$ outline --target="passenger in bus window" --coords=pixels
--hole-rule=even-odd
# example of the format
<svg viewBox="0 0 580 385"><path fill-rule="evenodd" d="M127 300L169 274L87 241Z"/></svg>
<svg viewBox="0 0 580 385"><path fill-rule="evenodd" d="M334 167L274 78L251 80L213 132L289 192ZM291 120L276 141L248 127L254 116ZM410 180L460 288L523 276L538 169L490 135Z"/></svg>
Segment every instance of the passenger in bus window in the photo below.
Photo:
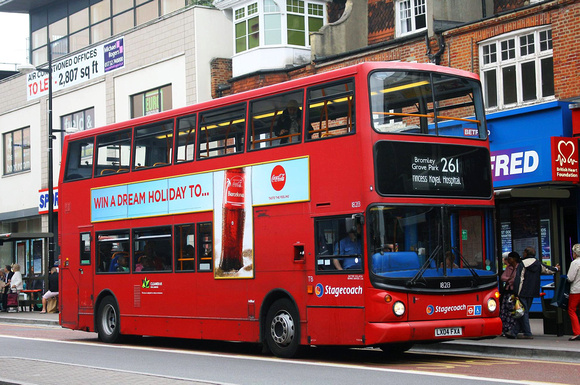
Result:
<svg viewBox="0 0 580 385"><path fill-rule="evenodd" d="M128 264L128 260L126 256L120 255L117 261L117 271L120 272L124 272L129 270Z"/></svg>
<svg viewBox="0 0 580 385"><path fill-rule="evenodd" d="M109 270L109 265L111 261L112 255L112 243L107 242L105 243L100 243L99 248L99 252L98 271L105 272Z"/></svg>
<svg viewBox="0 0 580 385"><path fill-rule="evenodd" d="M276 130L276 136L281 137L280 144L296 142L300 142L300 137L302 117L302 112L297 101L292 99L287 103L287 108L283 110L282 115L278 118Z"/></svg>
<svg viewBox="0 0 580 385"><path fill-rule="evenodd" d="M449 269L458 268L458 266L455 262L455 259L453 254L449 251L448 250L445 254L445 264L446 269ZM440 267L441 268L443 268L443 262L441 262Z"/></svg>
<svg viewBox="0 0 580 385"><path fill-rule="evenodd" d="M348 258L342 258L342 265L339 259L333 259L333 264L337 270L361 269L361 260L362 248L360 239L358 236L357 228L354 227L349 230L348 235L337 243L335 247L334 255L342 255L351 256Z"/></svg>

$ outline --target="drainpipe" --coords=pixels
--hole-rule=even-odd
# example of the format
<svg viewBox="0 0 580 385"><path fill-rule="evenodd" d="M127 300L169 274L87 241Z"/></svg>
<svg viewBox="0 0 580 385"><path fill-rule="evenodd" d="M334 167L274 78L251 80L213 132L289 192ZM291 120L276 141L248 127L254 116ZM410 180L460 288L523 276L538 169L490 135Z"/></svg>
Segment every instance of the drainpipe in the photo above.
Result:
<svg viewBox="0 0 580 385"><path fill-rule="evenodd" d="M427 48L427 50L426 54L429 58L430 62L434 64L439 65L441 61L441 55L444 53L446 46L444 42L443 36L439 34L436 34L436 38L439 46L439 49L437 53L433 54L431 54L431 48L429 42L429 36L425 34L425 40Z"/></svg>

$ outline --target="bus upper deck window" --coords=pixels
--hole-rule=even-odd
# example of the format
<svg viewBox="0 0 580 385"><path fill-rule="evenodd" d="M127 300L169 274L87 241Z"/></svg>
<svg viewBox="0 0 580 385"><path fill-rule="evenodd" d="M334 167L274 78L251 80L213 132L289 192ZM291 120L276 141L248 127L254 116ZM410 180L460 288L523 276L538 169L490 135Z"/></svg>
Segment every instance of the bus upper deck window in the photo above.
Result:
<svg viewBox="0 0 580 385"><path fill-rule="evenodd" d="M144 168L161 166L170 164L173 145L173 122L169 121L141 127L135 128L135 152L133 170Z"/></svg>
<svg viewBox="0 0 580 385"><path fill-rule="evenodd" d="M485 138L486 134L483 122L483 103L479 84L476 80L455 76L408 71L375 71L370 78L370 91L372 119L375 130L382 133L400 133L464 137Z"/></svg>
<svg viewBox="0 0 580 385"><path fill-rule="evenodd" d="M251 150L292 143L300 143L303 123L303 91L301 91L277 95L273 97L266 98L255 101L251 103L251 120L249 128L249 149Z"/></svg>
<svg viewBox="0 0 580 385"><path fill-rule="evenodd" d="M95 176L107 175L128 172L130 167L131 151L131 128L114 133L101 135L97 137L97 155L95 171Z"/></svg>
<svg viewBox="0 0 580 385"><path fill-rule="evenodd" d="M308 119L309 125L307 139L311 140L347 134L355 132L355 119L354 80L350 79L337 82L326 84L322 86L313 87L308 90Z"/></svg>
<svg viewBox="0 0 580 385"><path fill-rule="evenodd" d="M65 176L64 177L64 181L70 181L80 179L90 178L92 174L93 168L94 138L88 138L71 142L68 147Z"/></svg>
<svg viewBox="0 0 580 385"><path fill-rule="evenodd" d="M200 114L200 120L198 134L197 157L201 159L243 152L246 122L246 112L245 103L228 107L206 111Z"/></svg>

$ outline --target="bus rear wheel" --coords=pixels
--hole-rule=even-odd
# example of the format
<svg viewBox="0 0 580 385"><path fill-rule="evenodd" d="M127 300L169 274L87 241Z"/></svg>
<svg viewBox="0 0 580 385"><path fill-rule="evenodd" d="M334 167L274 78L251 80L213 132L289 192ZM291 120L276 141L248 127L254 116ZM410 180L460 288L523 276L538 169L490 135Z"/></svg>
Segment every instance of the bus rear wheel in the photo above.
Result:
<svg viewBox="0 0 580 385"><path fill-rule="evenodd" d="M106 343L114 343L120 341L120 319L118 306L115 300L110 296L104 298L100 304L98 310L96 327L99 340Z"/></svg>
<svg viewBox="0 0 580 385"><path fill-rule="evenodd" d="M295 356L298 351L300 339L300 325L298 312L292 302L287 299L279 299L272 304L267 313L266 320L266 325L265 338L269 349L276 357L289 358Z"/></svg>

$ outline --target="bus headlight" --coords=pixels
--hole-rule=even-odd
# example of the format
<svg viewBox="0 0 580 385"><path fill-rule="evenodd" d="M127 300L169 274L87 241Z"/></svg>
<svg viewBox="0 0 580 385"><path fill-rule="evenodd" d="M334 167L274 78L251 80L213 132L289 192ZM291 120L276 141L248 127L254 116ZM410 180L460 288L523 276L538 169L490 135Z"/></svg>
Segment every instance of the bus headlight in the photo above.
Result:
<svg viewBox="0 0 580 385"><path fill-rule="evenodd" d="M497 304L495 300L496 299L491 298L489 300L488 298L487 305L488 309L491 313L495 312L496 308L497 308Z"/></svg>
<svg viewBox="0 0 580 385"><path fill-rule="evenodd" d="M403 315L405 312L405 306L403 302L399 301L398 301L394 303L393 307L393 311L395 315L399 317Z"/></svg>

